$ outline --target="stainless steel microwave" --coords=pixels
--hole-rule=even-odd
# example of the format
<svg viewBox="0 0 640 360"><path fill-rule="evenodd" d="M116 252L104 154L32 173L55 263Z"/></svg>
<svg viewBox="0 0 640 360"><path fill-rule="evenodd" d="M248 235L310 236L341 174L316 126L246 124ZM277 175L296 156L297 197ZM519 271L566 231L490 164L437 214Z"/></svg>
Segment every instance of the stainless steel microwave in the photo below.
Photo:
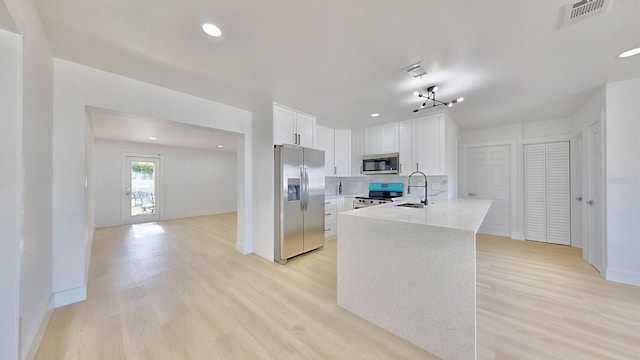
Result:
<svg viewBox="0 0 640 360"><path fill-rule="evenodd" d="M388 153L390 154L367 155L363 156L361 170L362 174L368 174L372 175L379 174L398 174L399 164L399 153Z"/></svg>

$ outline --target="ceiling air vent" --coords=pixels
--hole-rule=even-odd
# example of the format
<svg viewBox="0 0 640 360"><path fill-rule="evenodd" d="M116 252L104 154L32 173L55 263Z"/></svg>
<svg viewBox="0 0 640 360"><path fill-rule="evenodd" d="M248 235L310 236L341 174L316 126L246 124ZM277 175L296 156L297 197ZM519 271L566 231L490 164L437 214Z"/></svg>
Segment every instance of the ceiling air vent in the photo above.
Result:
<svg viewBox="0 0 640 360"><path fill-rule="evenodd" d="M566 5L563 10L562 26L567 26L595 15L602 14L608 10L611 0L582 0Z"/></svg>
<svg viewBox="0 0 640 360"><path fill-rule="evenodd" d="M427 69L420 63L422 62L418 62L406 68L405 67L405 71L409 74L409 76L416 78L420 78L422 76L427 74Z"/></svg>

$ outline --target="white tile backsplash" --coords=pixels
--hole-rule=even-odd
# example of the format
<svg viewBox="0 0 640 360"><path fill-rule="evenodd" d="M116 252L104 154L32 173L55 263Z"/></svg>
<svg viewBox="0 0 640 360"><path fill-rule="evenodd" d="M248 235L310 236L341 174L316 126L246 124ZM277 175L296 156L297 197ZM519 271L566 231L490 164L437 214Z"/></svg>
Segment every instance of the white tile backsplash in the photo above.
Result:
<svg viewBox="0 0 640 360"><path fill-rule="evenodd" d="M369 182L403 182L405 185L405 195L407 191L407 186L408 176L382 175L371 175L360 177L325 177L325 195L338 195L339 184L342 183L342 195L364 195L368 194L368 186ZM428 176L429 196L430 199L445 199L449 197L448 188L448 176ZM412 184L417 185L422 185L424 180L421 176L414 176L412 179ZM422 195L424 190L421 188L412 189L412 194L416 195Z"/></svg>

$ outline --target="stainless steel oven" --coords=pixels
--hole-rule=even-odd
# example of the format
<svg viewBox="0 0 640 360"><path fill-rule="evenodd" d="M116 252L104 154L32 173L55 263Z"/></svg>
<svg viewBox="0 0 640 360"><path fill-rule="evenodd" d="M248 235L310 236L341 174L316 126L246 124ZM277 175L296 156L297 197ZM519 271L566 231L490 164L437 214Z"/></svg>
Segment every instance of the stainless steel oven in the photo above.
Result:
<svg viewBox="0 0 640 360"><path fill-rule="evenodd" d="M392 182L388 183L382 182L371 182L369 185L369 192L368 196L357 196L354 202L354 209L364 208L370 206L379 205L391 202L393 197L403 197L404 183L396 183Z"/></svg>

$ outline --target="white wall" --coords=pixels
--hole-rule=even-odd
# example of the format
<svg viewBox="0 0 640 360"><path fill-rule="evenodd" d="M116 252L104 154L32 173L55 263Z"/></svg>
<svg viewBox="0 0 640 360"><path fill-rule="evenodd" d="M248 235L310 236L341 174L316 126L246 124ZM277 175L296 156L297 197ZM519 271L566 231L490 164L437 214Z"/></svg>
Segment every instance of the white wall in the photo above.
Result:
<svg viewBox="0 0 640 360"><path fill-rule="evenodd" d="M32 343L37 347L50 313L52 286L51 272L52 230L52 113L53 109L52 92L53 72L52 55L35 6L31 0L4 0L5 4L18 30L22 36L21 80L21 132L22 144L15 144L22 147L18 152L20 187L17 194L22 205L17 208L23 218L18 220L22 232L19 236L21 249L20 268L20 339L18 343L21 358L28 357L33 354Z"/></svg>
<svg viewBox="0 0 640 360"><path fill-rule="evenodd" d="M0 288L4 294L0 298L0 359L18 359L20 292L20 232L22 208L21 160L22 146L22 107L21 80L22 41L21 36L0 29L0 110L0 168L0 216Z"/></svg>
<svg viewBox="0 0 640 360"><path fill-rule="evenodd" d="M85 215L86 213L85 224L85 278L88 278L91 258L91 251L95 226L95 195L94 164L94 152L95 140L93 134L93 125L88 121L85 131L85 172L86 176L85 189Z"/></svg>
<svg viewBox="0 0 640 360"><path fill-rule="evenodd" d="M275 234L274 223L274 194L275 190L274 179L274 156L273 133L273 109L272 104L270 104L253 113L253 130L254 134L252 147L253 153L254 173L261 175L253 177L253 187L256 191L252 194L256 208L253 221L254 243L254 247L253 251L260 256L273 261L274 257L274 238Z"/></svg>
<svg viewBox="0 0 640 360"><path fill-rule="evenodd" d="M640 160L640 102L638 98L640 94L640 78L606 84L606 120L605 124L606 148L606 202L607 266L606 279L640 286L640 223L637 218L640 213Z"/></svg>
<svg viewBox="0 0 640 360"><path fill-rule="evenodd" d="M569 118L546 120L472 130L462 131L461 136L461 145L470 144L511 144L516 148L511 151L512 180L511 209L512 213L511 226L511 237L515 239L524 239L525 235L524 230L524 164L523 147L524 143L547 141L568 140L573 131L573 121ZM460 179L459 192L464 190L465 178ZM464 174L464 169L459 169L459 174ZM464 162L460 159L459 163L461 167ZM465 156L461 152L460 157Z"/></svg>
<svg viewBox="0 0 640 360"><path fill-rule="evenodd" d="M87 157L86 130L86 107L91 106L153 118L178 122L218 129L243 135L245 148L242 152L242 165L245 177L252 178L251 147L251 112L164 88L59 59L54 59L54 118L53 171L54 193L53 233L54 239L53 260L53 283L56 307L86 299L86 277L90 240L86 238L89 234L87 217L91 216L86 209L85 181L89 178L84 165ZM251 190L245 185L243 191L238 191L238 204L242 203L242 213L238 214L238 223L244 226L239 233L237 249L244 252L250 252L252 248L252 232L251 223L241 219L254 211L253 199L244 197Z"/></svg>
<svg viewBox="0 0 640 360"><path fill-rule="evenodd" d="M158 155L161 157L159 184L162 193L160 212L160 219L165 220L237 211L237 160L235 152L210 151L161 145L96 139L95 145L96 193L95 203L97 227L124 224L122 215L123 203L122 188L123 154L128 153Z"/></svg>

